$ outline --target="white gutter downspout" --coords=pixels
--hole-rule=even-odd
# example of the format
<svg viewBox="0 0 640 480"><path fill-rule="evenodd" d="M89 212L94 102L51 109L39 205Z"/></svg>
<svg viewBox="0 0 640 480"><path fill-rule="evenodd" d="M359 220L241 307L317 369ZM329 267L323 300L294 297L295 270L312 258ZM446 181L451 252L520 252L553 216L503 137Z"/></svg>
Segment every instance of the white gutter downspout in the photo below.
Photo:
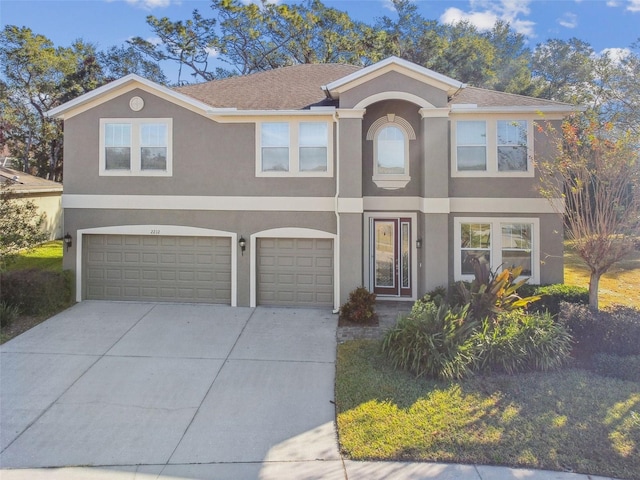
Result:
<svg viewBox="0 0 640 480"><path fill-rule="evenodd" d="M334 112L333 116L336 126L336 180L336 189L334 206L336 219L336 240L334 246L335 251L334 256L336 265L334 271L338 272L334 279L334 307L333 314L339 314L340 292L340 245L341 241L340 232L339 196L340 190L340 137L339 130L340 130L337 112Z"/></svg>

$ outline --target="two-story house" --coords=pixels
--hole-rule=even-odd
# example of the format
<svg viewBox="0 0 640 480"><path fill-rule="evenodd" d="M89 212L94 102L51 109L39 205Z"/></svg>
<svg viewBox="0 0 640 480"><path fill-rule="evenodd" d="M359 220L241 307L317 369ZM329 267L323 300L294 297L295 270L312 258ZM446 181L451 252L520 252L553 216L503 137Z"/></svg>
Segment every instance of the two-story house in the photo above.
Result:
<svg viewBox="0 0 640 480"><path fill-rule="evenodd" d="M51 117L65 119L64 220L72 241L63 265L76 273L77 300L98 299L224 303L236 306L277 305L339 307L353 288L363 285L382 298L415 299L433 288L472 277L472 256L492 267L520 265L532 284L562 282L563 221L536 191L537 174L533 158L551 150L551 142L533 123L558 122L575 108L566 104L475 88L394 56L365 68L337 64L301 65L170 89L131 74L49 111Z"/></svg>

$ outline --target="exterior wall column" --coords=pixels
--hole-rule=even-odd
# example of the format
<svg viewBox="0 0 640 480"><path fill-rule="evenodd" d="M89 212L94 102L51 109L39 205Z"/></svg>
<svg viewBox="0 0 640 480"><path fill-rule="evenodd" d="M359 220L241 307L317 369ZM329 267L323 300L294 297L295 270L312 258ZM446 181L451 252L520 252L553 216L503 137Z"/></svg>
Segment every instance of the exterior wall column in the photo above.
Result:
<svg viewBox="0 0 640 480"><path fill-rule="evenodd" d="M452 250L449 241L449 141L450 137L449 130L448 108L423 108L419 110L422 117L421 124L423 144L423 170L421 190L421 195L424 199L423 204L422 231L422 249L419 253L419 289L418 296L441 286L447 286L449 282L449 259Z"/></svg>
<svg viewBox="0 0 640 480"><path fill-rule="evenodd" d="M363 285L363 242L362 187L362 121L365 111L364 109L353 110L339 109L338 114L337 149L338 163L337 168L338 202L339 210L338 225L339 259L340 263L339 272L340 280L339 297L339 303L342 304L347 301L349 293L354 289ZM340 206L347 203L351 206L347 209Z"/></svg>

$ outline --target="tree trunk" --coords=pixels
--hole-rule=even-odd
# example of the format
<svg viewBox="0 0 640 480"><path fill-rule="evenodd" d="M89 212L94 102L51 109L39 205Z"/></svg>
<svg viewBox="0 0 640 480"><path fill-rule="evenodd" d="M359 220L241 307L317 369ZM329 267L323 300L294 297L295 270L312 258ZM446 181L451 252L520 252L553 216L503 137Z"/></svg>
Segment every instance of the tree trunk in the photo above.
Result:
<svg viewBox="0 0 640 480"><path fill-rule="evenodd" d="M599 281L602 273L592 271L590 275L589 288L589 306L593 309L598 310L598 303L599 305L598 295Z"/></svg>

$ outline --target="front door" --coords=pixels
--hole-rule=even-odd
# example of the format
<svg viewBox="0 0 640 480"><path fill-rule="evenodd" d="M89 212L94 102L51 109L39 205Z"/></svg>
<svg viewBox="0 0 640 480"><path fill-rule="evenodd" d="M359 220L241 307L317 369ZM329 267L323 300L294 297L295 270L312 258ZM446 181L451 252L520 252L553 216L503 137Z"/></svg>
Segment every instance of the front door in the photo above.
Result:
<svg viewBox="0 0 640 480"><path fill-rule="evenodd" d="M411 218L373 218L371 226L372 232L371 237L373 242L372 249L372 274L373 292L379 295L400 296L412 296L411 273Z"/></svg>

